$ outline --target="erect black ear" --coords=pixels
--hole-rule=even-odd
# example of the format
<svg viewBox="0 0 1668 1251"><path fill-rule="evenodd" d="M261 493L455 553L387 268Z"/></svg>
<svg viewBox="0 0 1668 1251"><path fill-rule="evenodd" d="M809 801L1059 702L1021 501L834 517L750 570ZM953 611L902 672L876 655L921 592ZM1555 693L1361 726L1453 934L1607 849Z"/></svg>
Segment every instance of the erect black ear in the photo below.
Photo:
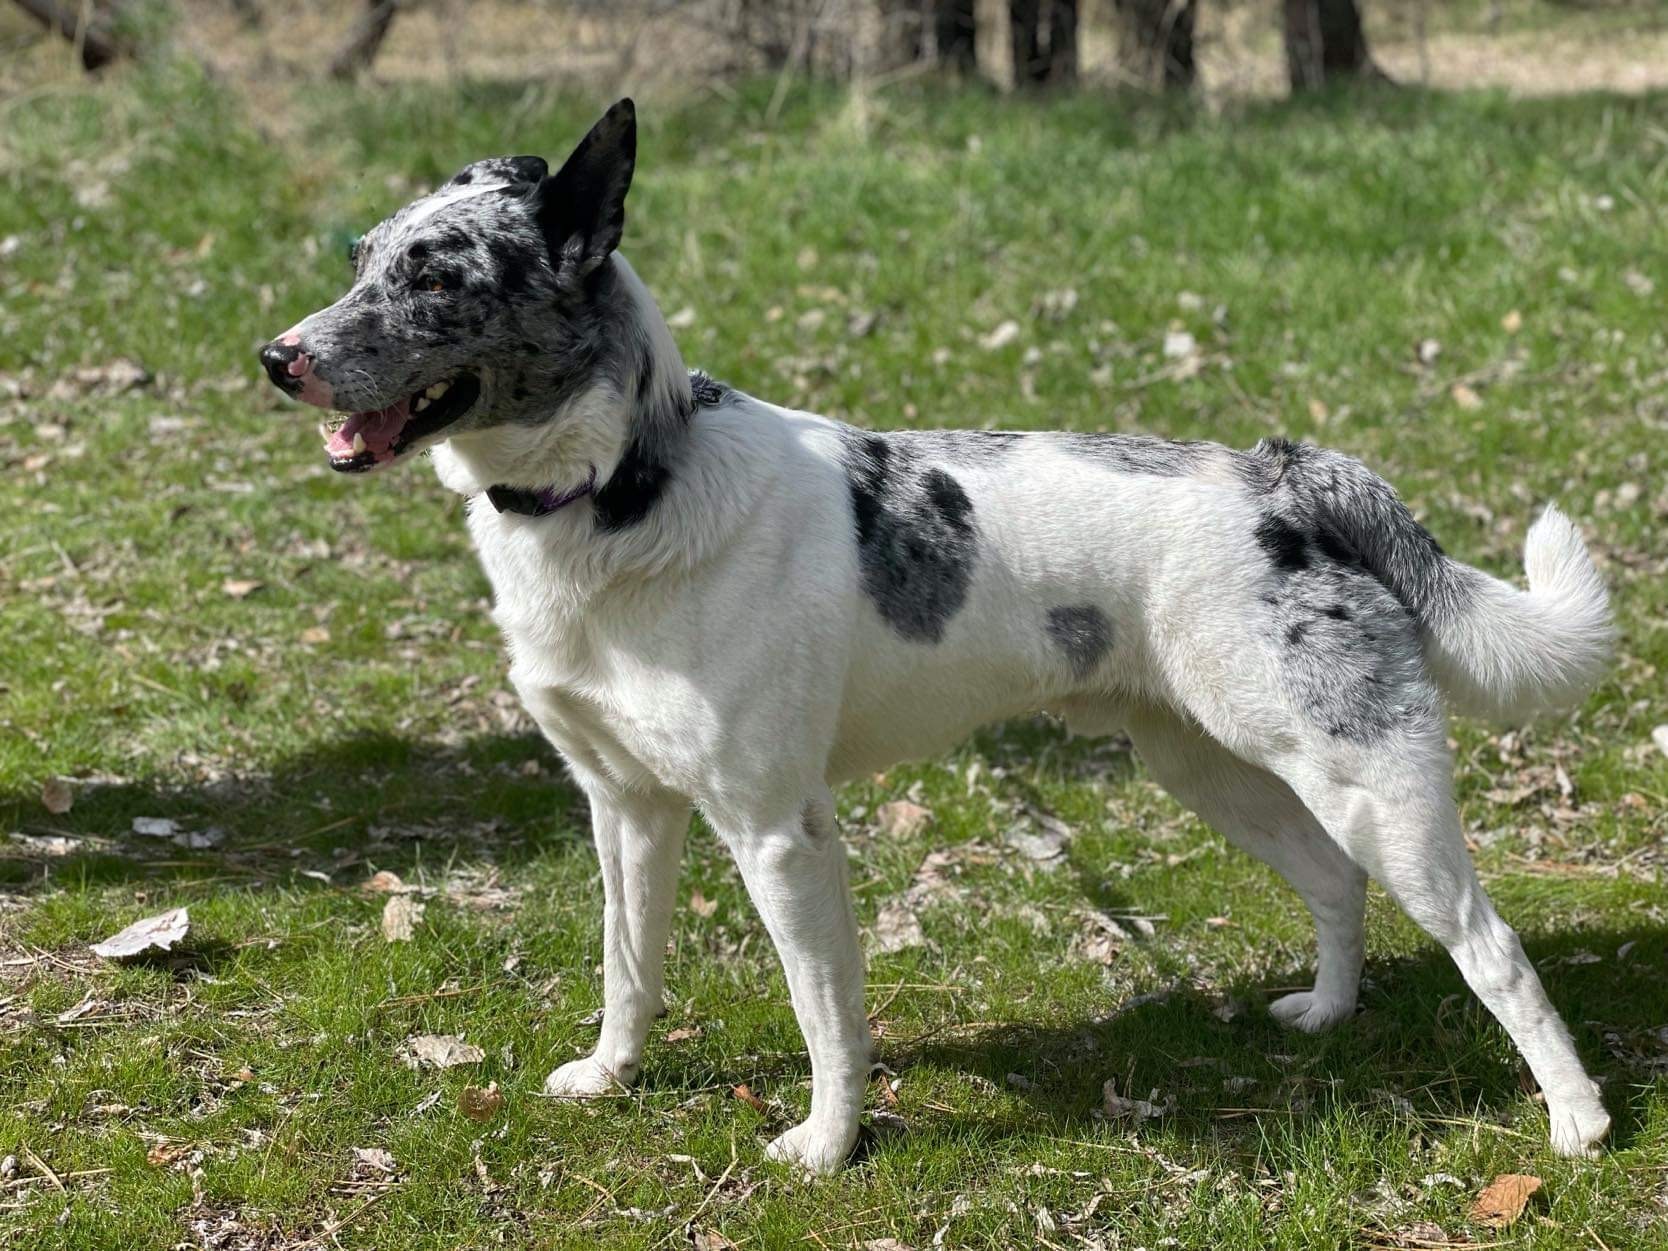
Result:
<svg viewBox="0 0 1668 1251"><path fill-rule="evenodd" d="M548 167L544 159L536 156L509 156L488 158L468 164L443 185L448 188L473 184L506 184L512 186L530 186L537 183L547 175Z"/></svg>
<svg viewBox="0 0 1668 1251"><path fill-rule="evenodd" d="M557 275L584 273L611 254L620 244L624 223L624 202L633 176L636 147L635 111L631 98L616 102L586 135L556 175L542 179L537 191L538 217Z"/></svg>

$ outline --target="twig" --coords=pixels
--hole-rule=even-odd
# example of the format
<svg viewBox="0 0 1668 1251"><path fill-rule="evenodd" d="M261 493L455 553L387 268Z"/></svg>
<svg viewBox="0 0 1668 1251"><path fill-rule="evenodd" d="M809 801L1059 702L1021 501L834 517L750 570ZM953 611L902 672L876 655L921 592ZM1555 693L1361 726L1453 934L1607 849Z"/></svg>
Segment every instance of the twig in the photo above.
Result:
<svg viewBox="0 0 1668 1251"><path fill-rule="evenodd" d="M66 1187L58 1175L25 1143L20 1143L19 1148L21 1154L27 1159L29 1163L45 1176L55 1189L61 1193L66 1192Z"/></svg>

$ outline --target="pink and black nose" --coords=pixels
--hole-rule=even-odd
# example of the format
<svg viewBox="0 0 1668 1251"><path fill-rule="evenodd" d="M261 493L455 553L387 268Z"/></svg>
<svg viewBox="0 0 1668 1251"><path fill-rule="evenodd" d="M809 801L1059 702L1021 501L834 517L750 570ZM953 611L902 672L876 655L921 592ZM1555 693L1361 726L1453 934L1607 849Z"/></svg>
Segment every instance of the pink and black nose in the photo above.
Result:
<svg viewBox="0 0 1668 1251"><path fill-rule="evenodd" d="M288 394L295 395L302 389L304 376L309 372L312 363L309 355L301 350L299 336L289 334L265 344L259 351L259 359L272 382Z"/></svg>
<svg viewBox="0 0 1668 1251"><path fill-rule="evenodd" d="M334 389L317 373L315 356L302 349L300 333L290 331L265 345L259 350L259 358L271 381L287 394L313 406L330 407Z"/></svg>

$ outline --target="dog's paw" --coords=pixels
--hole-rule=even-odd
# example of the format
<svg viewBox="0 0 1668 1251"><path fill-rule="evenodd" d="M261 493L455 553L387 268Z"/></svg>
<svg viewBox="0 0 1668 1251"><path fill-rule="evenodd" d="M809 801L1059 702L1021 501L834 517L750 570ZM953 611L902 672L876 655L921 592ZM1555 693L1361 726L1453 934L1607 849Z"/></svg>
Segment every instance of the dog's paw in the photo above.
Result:
<svg viewBox="0 0 1668 1251"><path fill-rule="evenodd" d="M1599 1154L1598 1145L1608 1134L1613 1122L1598 1099L1590 1100L1549 1110L1551 1146L1556 1153L1567 1158L1592 1158Z"/></svg>
<svg viewBox="0 0 1668 1251"><path fill-rule="evenodd" d="M623 1072L608 1068L593 1055L564 1064L549 1074L545 1080L543 1089L545 1096L581 1099L596 1097L616 1091L635 1076L636 1066L631 1066Z"/></svg>
<svg viewBox="0 0 1668 1251"><path fill-rule="evenodd" d="M768 1159L799 1166L812 1174L825 1175L837 1171L845 1162L856 1143L857 1129L855 1123L848 1129L832 1129L807 1121L785 1132L768 1145L765 1152Z"/></svg>
<svg viewBox="0 0 1668 1251"><path fill-rule="evenodd" d="M1343 1000L1320 998L1312 991L1287 994L1269 1004L1269 1012L1284 1025L1306 1033L1318 1033L1353 1015L1355 1003Z"/></svg>

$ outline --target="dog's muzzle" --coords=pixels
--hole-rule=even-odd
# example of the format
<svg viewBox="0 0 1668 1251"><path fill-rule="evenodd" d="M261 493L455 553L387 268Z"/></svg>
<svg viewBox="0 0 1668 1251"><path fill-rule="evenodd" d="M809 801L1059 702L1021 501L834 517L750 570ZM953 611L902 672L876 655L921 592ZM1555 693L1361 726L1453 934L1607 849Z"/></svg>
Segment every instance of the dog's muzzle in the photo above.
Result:
<svg viewBox="0 0 1668 1251"><path fill-rule="evenodd" d="M264 345L259 352L259 359L270 380L287 394L315 406L328 407L332 399L331 387L314 373L314 358L302 349L300 335L292 331Z"/></svg>

